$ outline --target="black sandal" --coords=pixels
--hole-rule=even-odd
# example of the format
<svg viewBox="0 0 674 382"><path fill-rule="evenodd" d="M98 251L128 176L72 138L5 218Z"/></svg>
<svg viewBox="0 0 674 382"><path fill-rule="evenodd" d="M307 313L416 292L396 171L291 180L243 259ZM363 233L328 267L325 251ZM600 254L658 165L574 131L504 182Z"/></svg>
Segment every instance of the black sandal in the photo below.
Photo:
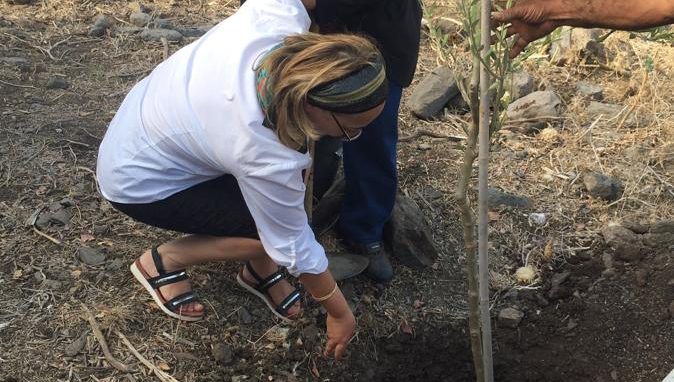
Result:
<svg viewBox="0 0 674 382"><path fill-rule="evenodd" d="M293 321L288 314L288 310L302 297L300 291L296 289L284 299L277 307L268 293L269 289L285 278L283 273L280 269L263 279L253 269L249 262L246 262L245 267L251 276L256 280L257 284L253 285L249 284L243 277L243 268L237 276L237 282L248 291L263 300L272 312L281 319L287 322Z"/></svg>
<svg viewBox="0 0 674 382"><path fill-rule="evenodd" d="M189 277L185 269L170 272L166 272L156 246L151 249L152 258L158 274L156 277L150 277L140 264L140 258L135 261L130 267L131 271L134 276L148 292L163 312L171 317L186 321L196 321L200 320L204 317L205 313L189 312L182 312L180 308L186 304L198 301L192 291L181 294L167 301L163 296L159 290L160 287L188 279Z"/></svg>

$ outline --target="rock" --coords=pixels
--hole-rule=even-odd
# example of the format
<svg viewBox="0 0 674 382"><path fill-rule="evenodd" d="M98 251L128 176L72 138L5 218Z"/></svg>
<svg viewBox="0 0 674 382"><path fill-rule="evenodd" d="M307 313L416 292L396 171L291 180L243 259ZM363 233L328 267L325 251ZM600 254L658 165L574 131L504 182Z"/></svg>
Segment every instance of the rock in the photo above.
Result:
<svg viewBox="0 0 674 382"><path fill-rule="evenodd" d="M396 198L396 202L394 206L391 218L384 228L384 241L391 250L391 255L397 257L404 265L415 268L420 268L433 265L438 256L438 251L431 235L431 230L425 218L418 205L411 199L406 197L399 193Z"/></svg>
<svg viewBox="0 0 674 382"><path fill-rule="evenodd" d="M121 34L134 34L142 32L145 29L140 27L124 25L126 26L121 26L116 28L116 33Z"/></svg>
<svg viewBox="0 0 674 382"><path fill-rule="evenodd" d="M35 225L39 228L45 229L56 226L66 229L70 228L70 222L72 215L69 208L75 205L71 199L64 199L62 200L51 204L47 209L38 211L34 221L27 225Z"/></svg>
<svg viewBox="0 0 674 382"><path fill-rule="evenodd" d="M92 248L86 247L80 247L77 252L79 260L83 262L88 265L100 265L105 261L106 257L100 250Z"/></svg>
<svg viewBox="0 0 674 382"><path fill-rule="evenodd" d="M144 27L149 24L152 18L149 14L142 12L135 12L130 15L130 23L138 27Z"/></svg>
<svg viewBox="0 0 674 382"><path fill-rule="evenodd" d="M645 287L648 281L650 274L650 272L646 269L641 269L637 270L636 275L636 282L639 287Z"/></svg>
<svg viewBox="0 0 674 382"><path fill-rule="evenodd" d="M155 28L161 29L165 29L178 30L173 24L171 24L170 20L162 18L159 18L154 21L153 26Z"/></svg>
<svg viewBox="0 0 674 382"><path fill-rule="evenodd" d="M612 254L608 253L603 253L602 256L602 261L605 268L606 269L613 269L614 263Z"/></svg>
<svg viewBox="0 0 674 382"><path fill-rule="evenodd" d="M633 113L629 115L625 119L625 113L630 112L629 109L621 105L597 102L592 100L585 111L585 114L588 119L594 121L598 119L601 121L609 121L617 126L624 118L623 126L629 128L638 127L642 121Z"/></svg>
<svg viewBox="0 0 674 382"><path fill-rule="evenodd" d="M550 127L542 129L538 136L541 140L548 142L554 142L559 140L560 138L560 134L558 130L554 128Z"/></svg>
<svg viewBox="0 0 674 382"><path fill-rule="evenodd" d="M204 25L196 27L192 27L182 28L177 29L184 37L193 38L197 38L203 36L214 26L209 24L210 25ZM170 29L172 28L167 28Z"/></svg>
<svg viewBox="0 0 674 382"><path fill-rule="evenodd" d="M636 221L628 220L621 222L622 226L628 229L629 229L637 234L644 234L648 232L649 232L650 227L646 225L644 225Z"/></svg>
<svg viewBox="0 0 674 382"><path fill-rule="evenodd" d="M253 317L250 313L245 307L241 307L238 311L238 315L239 321L243 324L249 324L253 322Z"/></svg>
<svg viewBox="0 0 674 382"><path fill-rule="evenodd" d="M640 237L630 230L621 226L612 225L602 229L602 234L607 245L618 259L625 261L636 261L642 258L644 251Z"/></svg>
<svg viewBox="0 0 674 382"><path fill-rule="evenodd" d="M547 119L560 117L561 113L561 109L562 101L556 93L551 91L537 91L515 101L508 106L507 113L508 119L513 120Z"/></svg>
<svg viewBox="0 0 674 382"><path fill-rule="evenodd" d="M80 353L86 344L86 341L89 333L88 330L83 332L80 336L71 343L66 346L64 350L64 355L68 357L73 357Z"/></svg>
<svg viewBox="0 0 674 382"><path fill-rule="evenodd" d="M661 221L656 223L652 225L650 229L650 233L659 234L670 233L674 234L674 220L669 220L665 221Z"/></svg>
<svg viewBox="0 0 674 382"><path fill-rule="evenodd" d="M233 361L234 357L234 353L231 347L227 344L222 343L218 343L212 346L212 354L216 362L220 364L225 366L230 365Z"/></svg>
<svg viewBox="0 0 674 382"><path fill-rule="evenodd" d="M69 83L67 82L65 78L58 76L53 76L51 77L50 77L46 84L46 88L49 89L66 89L69 87Z"/></svg>
<svg viewBox="0 0 674 382"><path fill-rule="evenodd" d="M503 308L499 313L497 318L499 325L508 328L517 328L521 322L524 316L524 313L516 309L512 308Z"/></svg>
<svg viewBox="0 0 674 382"><path fill-rule="evenodd" d="M526 96L532 93L534 89L534 79L532 75L526 72L520 71L512 74L508 79L505 85L505 89L507 90L510 95L510 100L514 101Z"/></svg>
<svg viewBox="0 0 674 382"><path fill-rule="evenodd" d="M576 91L582 96L587 97L593 100L597 101L601 101L604 97L603 92L603 88L597 85L582 81L578 81L576 85Z"/></svg>
<svg viewBox="0 0 674 382"><path fill-rule="evenodd" d="M161 41L162 38L164 38L168 41L173 42L177 42L182 40L183 36L177 31L169 29L147 29L140 32L140 37L145 41Z"/></svg>
<svg viewBox="0 0 674 382"><path fill-rule="evenodd" d="M446 66L440 66L424 77L416 87L408 101L411 111L418 117L422 119L431 119L437 116L442 110L449 100L458 95L459 91L454 74L450 68Z"/></svg>
<svg viewBox="0 0 674 382"><path fill-rule="evenodd" d="M112 26L113 22L112 19L104 15L100 15L95 19L94 24L89 31L89 35L93 37L102 37L110 26Z"/></svg>
<svg viewBox="0 0 674 382"><path fill-rule="evenodd" d="M599 29L584 29L567 27L563 27L559 38L552 42L550 49L550 58L552 63L559 66L565 65L568 63L577 61L579 57L590 58L596 62L596 60L605 61L606 57L605 49L603 44L597 41L603 31Z"/></svg>
<svg viewBox="0 0 674 382"><path fill-rule="evenodd" d="M570 288L563 287L562 284L570 277L570 272L564 272L562 273L558 273L553 275L551 279L551 287L548 293L548 298L555 300L558 299L562 299L571 296L573 292Z"/></svg>
<svg viewBox="0 0 674 382"><path fill-rule="evenodd" d="M7 3L14 5L27 5L32 3L34 1L32 0L7 0Z"/></svg>
<svg viewBox="0 0 674 382"><path fill-rule="evenodd" d="M432 149L432 146L430 144L422 143L423 144L419 144L417 148L421 151L427 151Z"/></svg>
<svg viewBox="0 0 674 382"><path fill-rule="evenodd" d="M511 194L506 193L495 188L488 188L488 205L493 207L496 206L505 206L517 208L527 208L531 207L531 203L529 199L525 197L516 196Z"/></svg>
<svg viewBox="0 0 674 382"><path fill-rule="evenodd" d="M237 375L231 377L231 382L243 382L249 379L250 378L246 375Z"/></svg>
<svg viewBox="0 0 674 382"><path fill-rule="evenodd" d="M528 221L530 225L543 226L547 223L547 218L546 214L542 213L532 213L528 215Z"/></svg>
<svg viewBox="0 0 674 382"><path fill-rule="evenodd" d="M445 18L439 17L432 20L434 27L438 29L443 35L451 35L449 36L460 34L463 30L463 26L460 24L447 19Z"/></svg>
<svg viewBox="0 0 674 382"><path fill-rule="evenodd" d="M594 197L604 199L608 201L613 201L617 200L621 197L625 187L621 181L603 174L595 173L586 173L583 178L584 184L589 194Z"/></svg>

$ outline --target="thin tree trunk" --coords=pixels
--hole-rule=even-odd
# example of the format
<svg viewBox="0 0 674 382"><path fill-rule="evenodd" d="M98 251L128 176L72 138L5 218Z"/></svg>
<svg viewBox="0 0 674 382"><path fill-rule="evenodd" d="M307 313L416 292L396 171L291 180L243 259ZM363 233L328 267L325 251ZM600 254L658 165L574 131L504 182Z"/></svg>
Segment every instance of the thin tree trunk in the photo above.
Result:
<svg viewBox="0 0 674 382"><path fill-rule="evenodd" d="M489 92L491 83L488 69L486 66L489 61L490 39L490 26L491 0L481 0L481 48L482 59L480 67L479 148L479 193L478 202L479 206L478 223L478 236L479 246L478 250L479 266L479 291L481 330L482 342L481 346L482 352L482 360L485 382L493 382L493 368L491 336L491 318L489 308L489 280L488 227L488 181L490 146L490 99Z"/></svg>
<svg viewBox="0 0 674 382"><path fill-rule="evenodd" d="M477 381L482 382L484 378L484 371L482 361L482 350L479 315L479 309L477 255L477 244L475 234L475 219L467 192L471 182L473 164L477 156L477 143L479 127L479 102L478 91L480 70L480 62L479 57L474 57L472 73L469 92L472 117L472 123L467 134L466 146L464 152L459 181L457 185L456 197L462 216L464 243L466 254L466 272L468 280L469 328L474 367Z"/></svg>

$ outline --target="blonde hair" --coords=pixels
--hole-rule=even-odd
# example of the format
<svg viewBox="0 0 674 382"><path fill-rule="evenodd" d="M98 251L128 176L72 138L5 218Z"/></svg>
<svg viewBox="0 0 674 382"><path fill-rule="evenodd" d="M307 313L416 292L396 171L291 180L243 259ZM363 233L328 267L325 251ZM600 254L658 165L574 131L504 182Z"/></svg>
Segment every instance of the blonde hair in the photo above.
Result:
<svg viewBox="0 0 674 382"><path fill-rule="evenodd" d="M313 33L306 33L285 38L282 46L271 52L261 64L269 70L269 87L271 91L271 108L274 114L272 117L280 142L291 148L296 149L304 146L307 137L314 140L320 137L305 111L305 106L308 94L313 88L339 79L368 65L375 65L380 54L374 44L367 38L355 35L343 34L322 35Z"/></svg>

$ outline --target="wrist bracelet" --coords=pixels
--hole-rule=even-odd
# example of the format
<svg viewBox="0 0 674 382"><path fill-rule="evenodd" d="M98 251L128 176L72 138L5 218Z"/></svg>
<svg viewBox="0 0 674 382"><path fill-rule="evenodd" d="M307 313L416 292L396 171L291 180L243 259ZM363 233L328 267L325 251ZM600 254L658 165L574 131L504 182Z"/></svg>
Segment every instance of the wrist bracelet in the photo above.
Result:
<svg viewBox="0 0 674 382"><path fill-rule="evenodd" d="M327 300L333 296L337 291L338 290L338 286L336 282L334 287L333 290L326 295L322 297L316 297L312 295L312 297L315 301L320 302L326 301Z"/></svg>

